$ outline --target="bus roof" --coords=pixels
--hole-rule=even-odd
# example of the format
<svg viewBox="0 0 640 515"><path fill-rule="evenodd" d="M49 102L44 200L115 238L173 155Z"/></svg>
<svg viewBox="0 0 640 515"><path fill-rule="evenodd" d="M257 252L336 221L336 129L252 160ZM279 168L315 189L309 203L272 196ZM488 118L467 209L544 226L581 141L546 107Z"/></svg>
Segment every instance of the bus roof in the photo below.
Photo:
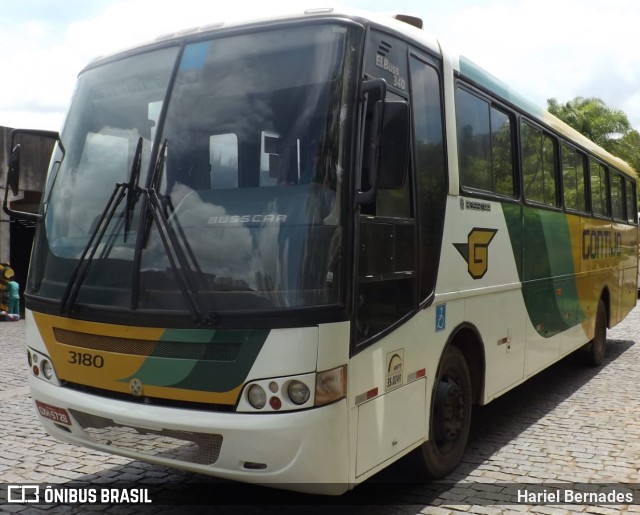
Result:
<svg viewBox="0 0 640 515"><path fill-rule="evenodd" d="M549 112L526 98L464 56L456 56L454 60L454 67L461 75L510 104L517 108L523 113L553 129L557 134L582 147L622 172L633 177L637 176L636 171L625 161L613 155Z"/></svg>
<svg viewBox="0 0 640 515"><path fill-rule="evenodd" d="M164 44L197 38L225 30L253 26L264 26L284 22L315 18L336 19L349 19L364 24L375 24L396 32L408 39L412 40L425 47L437 55L442 56L438 40L427 32L394 17L403 15L384 14L343 7L320 7L322 8L303 9L261 17L223 20L192 27L161 35L152 40L141 43L112 53L99 56L92 60L86 67L89 68L103 61L119 57L141 50Z"/></svg>
<svg viewBox="0 0 640 515"><path fill-rule="evenodd" d="M436 37L422 29L422 19L399 14L377 13L339 6L341 7L324 7L305 9L258 18L235 19L211 23L182 30L157 37L153 40L110 55L97 57L86 66L90 68L103 61L115 58L141 49L194 38L219 31L254 25L267 25L285 21L315 18L349 19L365 24L372 24L392 31L426 48L434 54L450 61L454 70L458 73L540 123L552 129L559 135L589 151L604 161L630 176L636 177L636 171L623 160L614 156L556 117L540 106L525 98L500 80L464 56L450 53Z"/></svg>

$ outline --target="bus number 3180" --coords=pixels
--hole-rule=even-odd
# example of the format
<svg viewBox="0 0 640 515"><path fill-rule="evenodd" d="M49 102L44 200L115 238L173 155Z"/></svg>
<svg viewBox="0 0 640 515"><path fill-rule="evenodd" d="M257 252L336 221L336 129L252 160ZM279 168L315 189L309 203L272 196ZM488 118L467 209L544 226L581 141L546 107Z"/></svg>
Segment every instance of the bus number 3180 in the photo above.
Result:
<svg viewBox="0 0 640 515"><path fill-rule="evenodd" d="M87 353L81 353L73 351L69 351L69 358L68 362L72 364L89 367L102 368L104 365L104 358L99 355L94 355Z"/></svg>

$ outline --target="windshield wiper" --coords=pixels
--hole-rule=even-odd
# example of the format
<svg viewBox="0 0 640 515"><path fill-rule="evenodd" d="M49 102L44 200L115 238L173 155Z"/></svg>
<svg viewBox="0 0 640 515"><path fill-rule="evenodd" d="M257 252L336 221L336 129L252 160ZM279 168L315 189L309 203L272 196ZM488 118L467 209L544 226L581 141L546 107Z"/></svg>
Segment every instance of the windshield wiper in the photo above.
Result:
<svg viewBox="0 0 640 515"><path fill-rule="evenodd" d="M139 220L139 231L143 236L137 240L136 245L133 270L134 270L134 292L133 299L138 299L137 279L138 271L140 267L142 249L147 245L150 232L150 226L149 213L147 210L148 198L145 194ZM164 167L165 158L169 141L165 139L161 147L153 170L151 175L147 177L146 186L146 190L152 189L157 191L160 187L160 183L162 178L162 171Z"/></svg>
<svg viewBox="0 0 640 515"><path fill-rule="evenodd" d="M140 173L143 142L143 138L139 137L128 181L127 183L116 183L112 194L104 208L97 223L90 234L89 239L70 278L61 300L61 312L66 312L74 305L81 287L88 273L90 266L118 207L127 194L124 237L125 243L130 226L130 217L139 196L138 182Z"/></svg>
<svg viewBox="0 0 640 515"><path fill-rule="evenodd" d="M147 187L139 190L143 195L143 207L140 215L138 236L134 258L132 284L132 309L137 309L140 290L140 274L142 255L142 249L146 247L150 233L152 223L155 223L161 241L180 290L197 324L204 325L213 325L217 323L217 317L205 313L201 306L198 291L198 283L202 274L199 264L177 219L174 220L177 233L169 220L161 199L157 192L161 184L169 140L165 139L161 147L152 173L147 180ZM167 201L171 208L170 197Z"/></svg>
<svg viewBox="0 0 640 515"><path fill-rule="evenodd" d="M133 161L128 185L124 226L124 242L126 243L128 234L130 229L131 219L132 214L139 197L139 188L138 188L141 166L143 143L143 139L141 136L138 141Z"/></svg>
<svg viewBox="0 0 640 515"><path fill-rule="evenodd" d="M144 189L147 200L147 209L155 224L173 272L181 292L196 322L201 325L211 325L216 323L216 319L204 313L198 298L198 287L195 274L188 261L185 253L171 224L165 216L162 203L155 189ZM193 257L192 253L188 252Z"/></svg>
<svg viewBox="0 0 640 515"><path fill-rule="evenodd" d="M117 183L95 226L71 276L61 300L61 313L67 312L75 303L81 287L87 276L90 266L112 220L118 207L126 196L126 209L124 215L124 234L125 242L129 231L133 210L141 195L143 196L143 206L141 210L134 262L132 284L132 309L136 309L139 290L139 276L142 249L145 245L151 229L151 221L155 223L159 236L181 292L196 322L203 325L212 325L217 323L217 317L205 314L199 301L197 276L202 274L195 256L180 225L176 222L182 244L168 219L157 191L161 181L167 145L167 139L163 144L153 172L147 182L147 188L139 188L139 182L143 141L141 137L137 144L128 183Z"/></svg>
<svg viewBox="0 0 640 515"><path fill-rule="evenodd" d="M64 293L61 299L61 304L60 308L62 313L66 313L75 302L81 286L86 278L90 265L112 219L116 210L124 197L128 187L128 183L117 183L110 198L102 212L98 221L90 235L89 241L83 250L76 267L72 273Z"/></svg>

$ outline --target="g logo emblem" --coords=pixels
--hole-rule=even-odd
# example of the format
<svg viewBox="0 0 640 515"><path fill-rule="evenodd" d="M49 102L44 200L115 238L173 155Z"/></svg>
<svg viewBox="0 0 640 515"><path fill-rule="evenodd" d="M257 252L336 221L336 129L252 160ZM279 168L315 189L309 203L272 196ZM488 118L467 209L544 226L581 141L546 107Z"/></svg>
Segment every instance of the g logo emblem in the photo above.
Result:
<svg viewBox="0 0 640 515"><path fill-rule="evenodd" d="M494 229L479 228L475 228L468 234L468 242L465 244L453 244L468 264L468 273L474 280L481 279L486 273L488 269L489 258L488 249L489 245L498 231Z"/></svg>
<svg viewBox="0 0 640 515"><path fill-rule="evenodd" d="M143 384L141 380L137 378L132 378L129 383L129 387L131 394L137 397L142 396L143 392Z"/></svg>

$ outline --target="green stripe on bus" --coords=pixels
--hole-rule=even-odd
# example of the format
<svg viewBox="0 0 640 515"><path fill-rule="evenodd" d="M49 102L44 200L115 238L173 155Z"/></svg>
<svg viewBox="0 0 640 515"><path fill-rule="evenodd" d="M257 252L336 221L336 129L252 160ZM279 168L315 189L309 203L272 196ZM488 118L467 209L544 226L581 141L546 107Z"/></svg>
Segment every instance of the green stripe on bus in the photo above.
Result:
<svg viewBox="0 0 640 515"><path fill-rule="evenodd" d="M587 318L580 305L572 251L572 238L566 214L559 212L531 207L514 205L502 205L517 266L527 312L533 326L542 337L551 337L579 324Z"/></svg>
<svg viewBox="0 0 640 515"><path fill-rule="evenodd" d="M242 384L246 378L269 334L269 330L166 330L152 354L144 362L138 371L132 375L148 385L169 387L209 392L224 392L232 390ZM197 347L198 355L191 355L188 359L180 358L179 352L173 358L168 350L176 351L178 344L176 342L205 344ZM228 346L237 347L236 351L231 352L228 357L221 356L220 346Z"/></svg>

